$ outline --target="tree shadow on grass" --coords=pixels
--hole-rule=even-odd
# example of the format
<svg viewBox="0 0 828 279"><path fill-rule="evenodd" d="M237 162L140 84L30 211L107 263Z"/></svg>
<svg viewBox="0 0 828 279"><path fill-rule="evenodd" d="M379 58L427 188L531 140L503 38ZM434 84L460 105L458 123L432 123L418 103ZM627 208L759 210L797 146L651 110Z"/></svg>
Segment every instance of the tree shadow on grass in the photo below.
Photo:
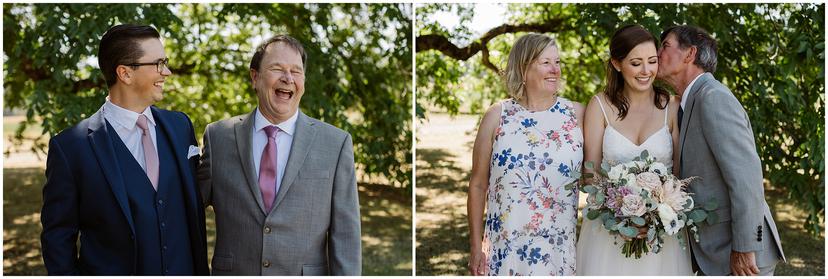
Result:
<svg viewBox="0 0 828 279"><path fill-rule="evenodd" d="M410 195L406 195L404 190L391 187L387 185L360 183L359 187L362 228L363 266L363 275L387 275L408 276L412 275L412 249L411 245L412 237L411 230L412 220L411 199Z"/></svg>
<svg viewBox="0 0 828 279"><path fill-rule="evenodd" d="M458 166L454 160L454 155L442 149L417 149L417 187L441 190L450 193L454 193L461 192L465 193L466 189L465 185L468 181L470 175L469 171ZM421 198L417 196L418 206Z"/></svg>
<svg viewBox="0 0 828 279"><path fill-rule="evenodd" d="M412 216L410 196L404 195L403 191L386 185L370 184L360 184L360 199L362 218L363 262L363 275L412 275L411 243L411 230ZM42 205L42 189L45 179L44 168L5 168L3 178L4 213L3 236L3 275L47 275L42 259L40 244L40 234L42 230L40 222L40 212ZM208 259L212 258L215 240L215 226L212 208L206 208L207 217Z"/></svg>
<svg viewBox="0 0 828 279"><path fill-rule="evenodd" d="M416 256L417 260L417 275L454 275L467 274L465 267L467 262L468 248L468 227L464 211L456 207L465 207L466 185L469 178L469 171L457 166L454 155L442 149L417 149L417 201L418 225L416 230L417 240ZM442 201L447 198L454 202L448 203ZM436 220L428 216L440 216Z"/></svg>
<svg viewBox="0 0 828 279"><path fill-rule="evenodd" d="M41 229L40 214L42 203L42 186L45 181L44 168L38 167L34 168L5 168L3 176L3 257L3 275L46 275L46 270L43 264L41 253L40 238Z"/></svg>
<svg viewBox="0 0 828 279"><path fill-rule="evenodd" d="M824 225L822 228L822 232L819 237L816 237L806 231L804 227L804 221L807 215L804 210L798 209L793 204L794 202L786 198L786 193L780 188L765 191L767 201L772 210L773 215L787 261L787 263L778 263L774 274L780 276L825 276L825 258Z"/></svg>

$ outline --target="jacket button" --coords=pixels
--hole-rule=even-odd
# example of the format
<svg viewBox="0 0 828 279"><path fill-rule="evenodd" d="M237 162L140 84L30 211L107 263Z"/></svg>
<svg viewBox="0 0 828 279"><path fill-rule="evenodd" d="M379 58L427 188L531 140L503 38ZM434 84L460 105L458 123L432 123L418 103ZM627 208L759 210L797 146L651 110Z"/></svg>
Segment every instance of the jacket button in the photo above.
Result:
<svg viewBox="0 0 828 279"><path fill-rule="evenodd" d="M267 234L271 233L271 228L269 227L265 227L264 232L265 230L266 235Z"/></svg>
<svg viewBox="0 0 828 279"><path fill-rule="evenodd" d="M757 241L761 242L762 241L762 237L761 236L757 238Z"/></svg>
<svg viewBox="0 0 828 279"><path fill-rule="evenodd" d="M264 261L263 262L263 267L268 268L270 267L270 262L266 260Z"/></svg>

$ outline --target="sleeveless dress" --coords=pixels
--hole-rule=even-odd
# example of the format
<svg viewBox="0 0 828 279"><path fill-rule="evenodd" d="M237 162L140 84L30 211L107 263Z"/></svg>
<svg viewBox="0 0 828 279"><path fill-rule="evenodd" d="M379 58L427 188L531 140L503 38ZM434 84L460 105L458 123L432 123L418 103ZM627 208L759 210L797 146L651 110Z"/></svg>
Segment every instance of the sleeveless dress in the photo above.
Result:
<svg viewBox="0 0 828 279"><path fill-rule="evenodd" d="M578 127L573 102L558 96L558 102L547 110L533 112L528 110L513 100L502 101L500 124L495 133L491 162L483 243L490 275L575 275L575 253L578 195L576 190L566 191L563 186L575 180L574 171L580 171L583 154L583 131Z"/></svg>
<svg viewBox="0 0 828 279"><path fill-rule="evenodd" d="M665 236L664 245L658 254L651 252L638 259L625 257L621 252L621 246L625 243L623 239L609 234L598 220L590 220L584 217L577 245L577 275L599 276L604 275L680 275L689 276L693 275L689 247L683 250L675 236ZM667 108L665 108L664 125L661 129L651 135L640 145L636 145L611 126L600 98L596 96L607 123L604 133L603 142L603 161L613 165L630 161L646 149L652 158L672 169L672 138L667 125ZM582 216L586 216L585 208Z"/></svg>

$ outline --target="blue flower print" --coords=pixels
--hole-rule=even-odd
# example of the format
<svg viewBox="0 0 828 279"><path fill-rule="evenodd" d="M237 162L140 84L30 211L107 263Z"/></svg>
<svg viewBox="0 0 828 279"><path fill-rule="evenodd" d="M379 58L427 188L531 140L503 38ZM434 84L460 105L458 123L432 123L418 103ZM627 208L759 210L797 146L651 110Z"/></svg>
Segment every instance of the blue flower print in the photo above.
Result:
<svg viewBox="0 0 828 279"><path fill-rule="evenodd" d="M518 249L517 252L518 255L520 260L523 261L527 258L526 251L528 249L528 245L523 245L523 247Z"/></svg>
<svg viewBox="0 0 828 279"><path fill-rule="evenodd" d="M539 123L535 120L531 118L526 118L525 120L520 123L526 128L529 128L534 126Z"/></svg>
<svg viewBox="0 0 828 279"><path fill-rule="evenodd" d="M561 163L559 166L558 171L568 177L570 175L570 171L571 171L569 167L568 166Z"/></svg>
<svg viewBox="0 0 828 279"><path fill-rule="evenodd" d="M498 166L504 166L506 163L506 161L510 156L512 149L510 148L507 149L502 151L501 154L494 156L497 157L498 162Z"/></svg>
<svg viewBox="0 0 828 279"><path fill-rule="evenodd" d="M488 214L486 222L486 226L492 231L498 232L501 231L502 222L500 216L500 214Z"/></svg>
<svg viewBox="0 0 828 279"><path fill-rule="evenodd" d="M529 257L529 265L536 264L541 257L540 250L542 249L538 247L534 248L532 248Z"/></svg>

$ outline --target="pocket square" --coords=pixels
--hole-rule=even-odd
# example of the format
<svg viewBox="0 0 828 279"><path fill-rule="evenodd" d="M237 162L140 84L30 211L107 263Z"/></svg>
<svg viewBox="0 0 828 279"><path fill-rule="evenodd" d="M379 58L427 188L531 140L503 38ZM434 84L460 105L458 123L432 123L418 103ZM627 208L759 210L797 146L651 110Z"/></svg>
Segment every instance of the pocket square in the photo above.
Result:
<svg viewBox="0 0 828 279"><path fill-rule="evenodd" d="M193 157L193 156L200 155L200 148L196 146L190 144L187 157L189 159Z"/></svg>

